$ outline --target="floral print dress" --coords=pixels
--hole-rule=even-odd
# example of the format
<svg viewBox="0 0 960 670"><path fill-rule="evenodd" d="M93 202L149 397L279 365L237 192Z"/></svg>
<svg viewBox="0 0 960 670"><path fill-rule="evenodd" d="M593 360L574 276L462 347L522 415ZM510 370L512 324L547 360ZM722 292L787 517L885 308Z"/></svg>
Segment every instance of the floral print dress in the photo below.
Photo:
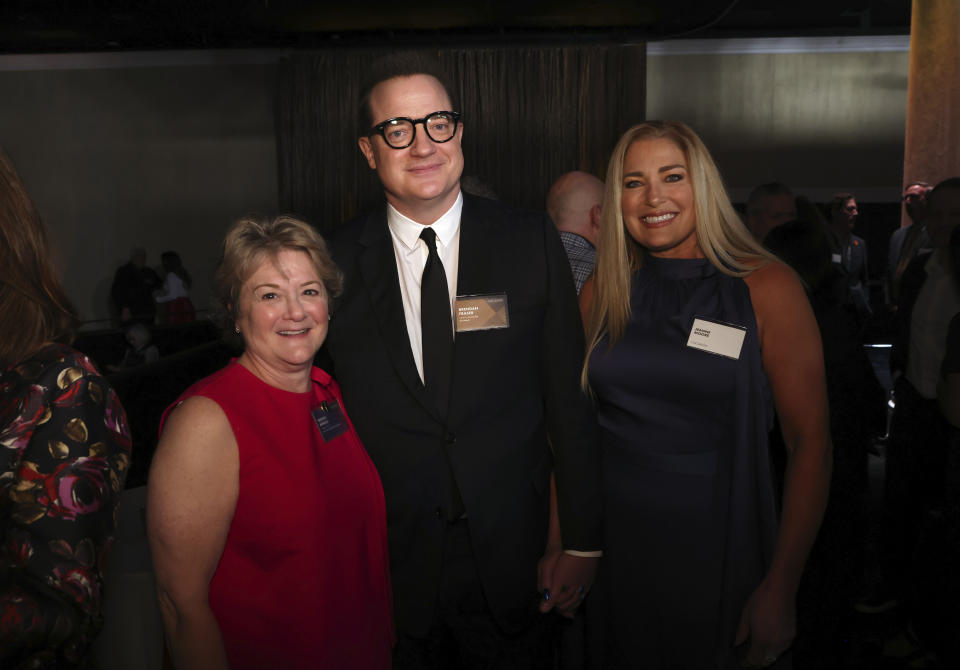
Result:
<svg viewBox="0 0 960 670"><path fill-rule="evenodd" d="M116 524L116 507L128 469L131 445L126 415L114 391L87 357L62 344L51 344L0 375L0 668L13 669L92 667L90 646L103 624L100 611L104 566Z"/></svg>

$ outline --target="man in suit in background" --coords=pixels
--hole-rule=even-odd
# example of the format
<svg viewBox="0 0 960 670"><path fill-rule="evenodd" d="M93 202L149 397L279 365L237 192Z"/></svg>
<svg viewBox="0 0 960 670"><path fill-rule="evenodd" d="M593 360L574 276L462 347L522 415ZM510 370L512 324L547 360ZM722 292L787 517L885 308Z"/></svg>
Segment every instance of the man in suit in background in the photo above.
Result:
<svg viewBox="0 0 960 670"><path fill-rule="evenodd" d="M851 233L859 215L857 203L852 193L836 193L828 206L830 217L830 229L834 244L832 259L833 263L846 277L845 293L844 300L854 308L859 316L864 319L872 313L869 297L869 293L866 243L864 239Z"/></svg>
<svg viewBox="0 0 960 670"><path fill-rule="evenodd" d="M902 198L910 223L894 231L889 242L887 276L887 301L894 309L898 298L900 280L906 268L919 252L931 248L929 236L922 219L926 206L926 197L932 188L927 182L918 181L908 184L904 191Z"/></svg>
<svg viewBox="0 0 960 670"><path fill-rule="evenodd" d="M560 176L553 184L548 192L546 203L547 212L558 230L569 261L578 296L583 285L593 272L595 263L595 252L599 235L600 212L604 194L604 183L593 175L580 171L573 171Z"/></svg>
<svg viewBox="0 0 960 670"><path fill-rule="evenodd" d="M398 640L394 656L395 668L551 667L549 621L537 611L553 605L570 614L591 585L601 542L599 471L592 407L578 386L584 346L573 282L557 233L544 215L520 213L492 201L461 194L463 126L442 75L428 62L402 56L374 63L368 84L362 89L360 149L383 184L386 206L344 225L333 243L334 255L345 276L345 290L332 322L327 346L349 413L382 478L385 494ZM559 530L545 556L551 465L556 481ZM537 569L543 555L541 585L550 587L551 599L544 604L537 592Z"/></svg>

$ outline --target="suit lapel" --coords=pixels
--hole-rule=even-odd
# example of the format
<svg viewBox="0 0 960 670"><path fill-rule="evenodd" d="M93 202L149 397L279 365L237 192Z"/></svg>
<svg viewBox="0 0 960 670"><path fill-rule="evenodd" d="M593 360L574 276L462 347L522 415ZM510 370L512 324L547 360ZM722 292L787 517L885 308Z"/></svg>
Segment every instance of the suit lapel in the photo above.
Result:
<svg viewBox="0 0 960 670"><path fill-rule="evenodd" d="M465 194L461 217L457 287L457 295L485 294L506 290L505 286L497 282L496 273L498 245L504 243L494 232L496 227L483 216L482 208L478 212L477 202ZM475 374L481 373L473 368L482 360L477 347L483 348L484 340L475 333L473 337L459 336L455 337L453 377L449 418L452 425L456 423L456 418L463 415L462 408L471 406L470 389L475 387Z"/></svg>
<svg viewBox="0 0 960 670"><path fill-rule="evenodd" d="M386 221L385 209L368 217L359 243L365 248L360 253L359 267L385 347L398 375L411 393L435 418L439 419L438 413L426 393L415 364L406 325L393 244Z"/></svg>

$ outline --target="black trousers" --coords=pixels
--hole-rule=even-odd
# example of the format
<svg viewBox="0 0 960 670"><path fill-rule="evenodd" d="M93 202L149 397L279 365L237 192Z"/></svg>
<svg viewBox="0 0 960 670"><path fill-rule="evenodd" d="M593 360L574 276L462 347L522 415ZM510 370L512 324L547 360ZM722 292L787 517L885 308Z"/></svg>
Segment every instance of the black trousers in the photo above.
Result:
<svg viewBox="0 0 960 670"><path fill-rule="evenodd" d="M425 638L415 638L401 633L394 650L393 661L394 670L549 670L553 665L553 617L540 615L537 611L537 593L531 593L529 626L514 634L504 633L497 624L485 598L470 543L469 520L463 519L448 525L444 542L444 551L438 598L433 621Z"/></svg>

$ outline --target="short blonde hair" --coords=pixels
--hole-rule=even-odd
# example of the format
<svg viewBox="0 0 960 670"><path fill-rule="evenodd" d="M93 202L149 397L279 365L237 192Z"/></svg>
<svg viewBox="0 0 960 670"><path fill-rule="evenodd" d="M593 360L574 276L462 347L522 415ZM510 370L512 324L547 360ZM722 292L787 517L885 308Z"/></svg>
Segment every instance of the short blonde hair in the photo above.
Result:
<svg viewBox="0 0 960 670"><path fill-rule="evenodd" d="M732 276L744 276L774 257L756 242L732 206L717 167L707 148L693 130L684 123L676 121L649 121L630 127L616 144L608 164L604 203L609 203L602 212L594 278L593 302L586 322L588 350L580 381L586 389L589 352L606 336L611 345L622 337L630 317L630 295L631 275L641 267L644 250L630 235L625 226L621 206L624 161L628 149L637 141L655 139L669 139L683 152L693 193L697 243L704 255L719 271Z"/></svg>
<svg viewBox="0 0 960 670"><path fill-rule="evenodd" d="M226 234L223 245L223 254L214 276L214 288L216 296L225 313L225 328L232 332L234 323L237 318L240 293L244 284L266 258L274 258L283 250L303 251L309 256L324 286L330 308L342 290L342 273L334 262L322 237L310 224L291 216L281 215L272 219L252 217L244 217L233 224Z"/></svg>

